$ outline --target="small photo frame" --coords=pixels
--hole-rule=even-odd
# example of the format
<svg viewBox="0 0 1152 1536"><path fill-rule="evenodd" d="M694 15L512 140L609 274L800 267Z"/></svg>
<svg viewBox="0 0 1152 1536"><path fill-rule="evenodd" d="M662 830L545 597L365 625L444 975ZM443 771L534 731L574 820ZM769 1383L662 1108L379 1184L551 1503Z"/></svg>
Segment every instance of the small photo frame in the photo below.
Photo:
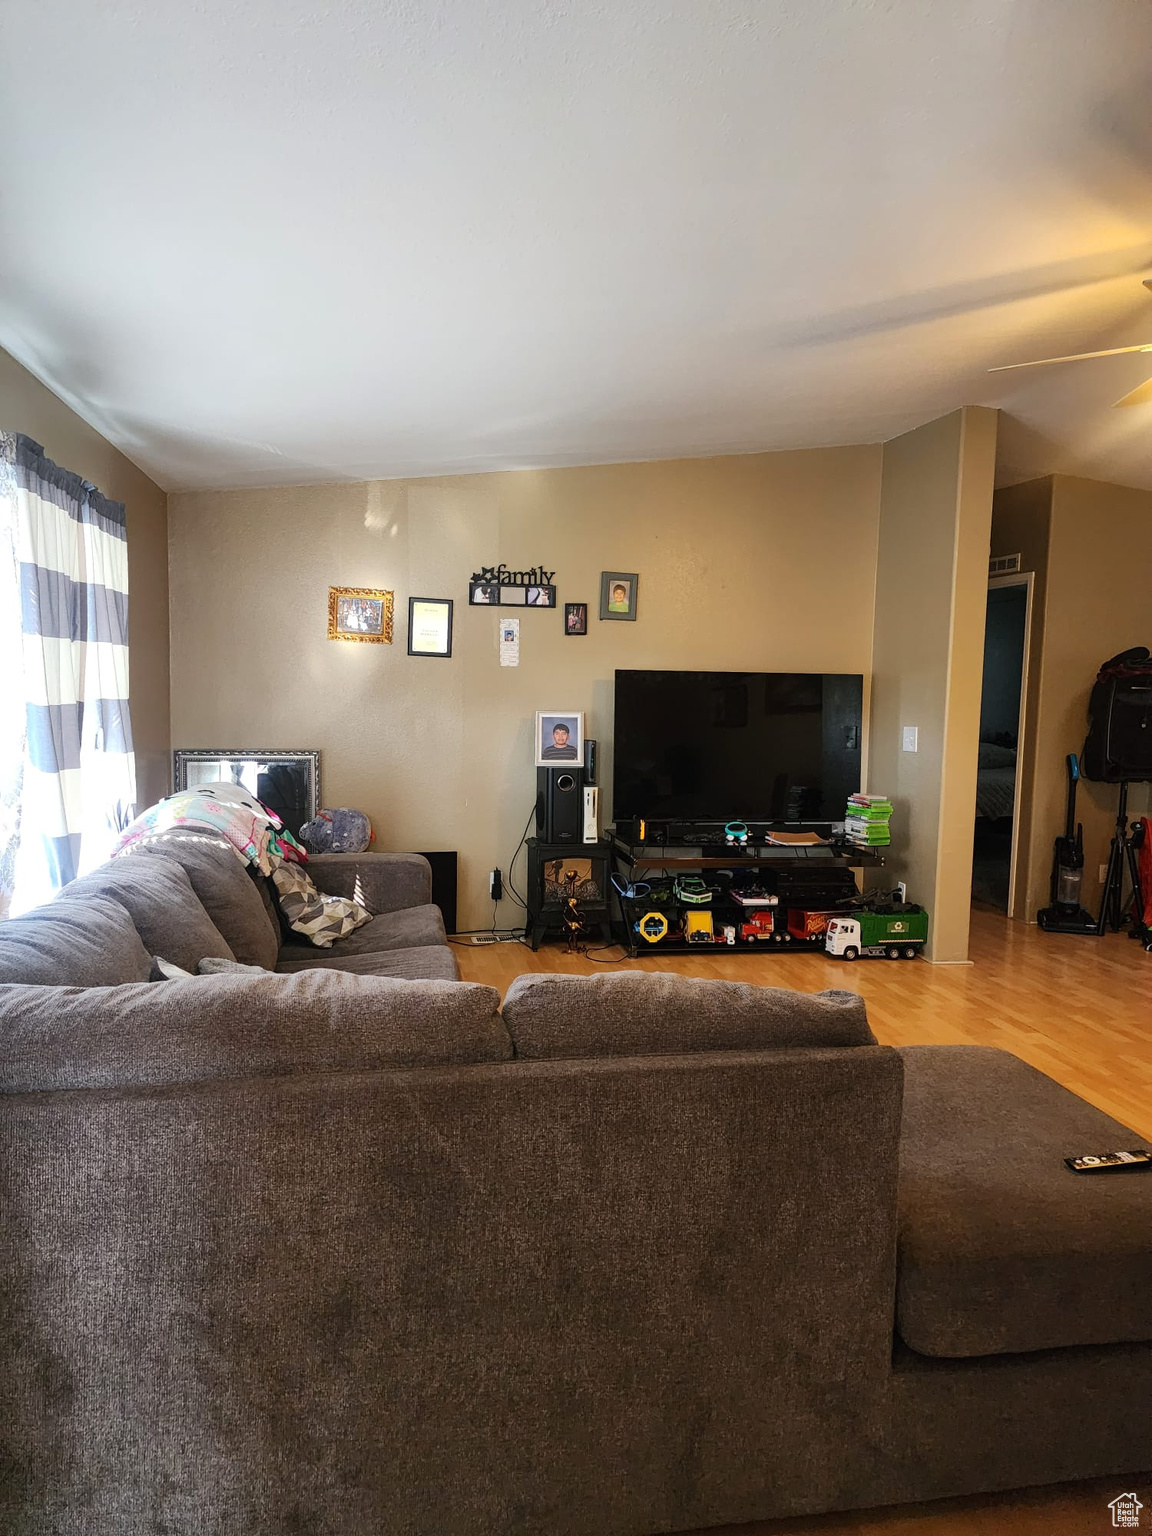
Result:
<svg viewBox="0 0 1152 1536"><path fill-rule="evenodd" d="M494 607L500 604L500 588L498 583L472 581L469 585L469 604Z"/></svg>
<svg viewBox="0 0 1152 1536"><path fill-rule="evenodd" d="M565 764L582 764L584 757L584 717L582 712L560 711L543 711L536 714L535 745L536 749L535 764L539 767L555 767Z"/></svg>
<svg viewBox="0 0 1152 1536"><path fill-rule="evenodd" d="M532 607L555 608L556 604L556 588L551 585L531 585L526 588L526 605Z"/></svg>
<svg viewBox="0 0 1152 1536"><path fill-rule="evenodd" d="M599 619L604 620L616 620L635 621L637 614L638 573L602 572L601 577Z"/></svg>
<svg viewBox="0 0 1152 1536"><path fill-rule="evenodd" d="M564 604L564 634L570 636L587 635L587 603L579 602Z"/></svg>
<svg viewBox="0 0 1152 1536"><path fill-rule="evenodd" d="M449 599L435 599L410 597L408 621L408 655L415 656L451 657L452 652L453 601Z"/></svg>
<svg viewBox="0 0 1152 1536"><path fill-rule="evenodd" d="M349 587L330 587L328 609L328 639L391 644L393 640L393 592L384 590Z"/></svg>

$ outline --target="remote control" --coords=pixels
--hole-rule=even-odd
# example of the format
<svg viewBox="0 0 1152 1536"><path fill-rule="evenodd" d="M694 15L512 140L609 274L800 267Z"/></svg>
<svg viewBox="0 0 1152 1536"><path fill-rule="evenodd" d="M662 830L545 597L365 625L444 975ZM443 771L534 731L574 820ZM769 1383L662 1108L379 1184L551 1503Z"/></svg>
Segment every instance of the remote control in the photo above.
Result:
<svg viewBox="0 0 1152 1536"><path fill-rule="evenodd" d="M1145 1149L1135 1149L1130 1151L1114 1152L1065 1158L1066 1165L1076 1173L1096 1173L1130 1171L1152 1167L1152 1152Z"/></svg>

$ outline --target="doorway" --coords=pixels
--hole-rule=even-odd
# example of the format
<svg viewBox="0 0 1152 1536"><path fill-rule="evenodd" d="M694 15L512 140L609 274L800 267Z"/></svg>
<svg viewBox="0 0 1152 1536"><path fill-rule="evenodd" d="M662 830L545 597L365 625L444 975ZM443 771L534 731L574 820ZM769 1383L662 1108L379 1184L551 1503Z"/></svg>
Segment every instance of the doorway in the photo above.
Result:
<svg viewBox="0 0 1152 1536"><path fill-rule="evenodd" d="M1022 748L1032 596L1032 573L992 578L988 588L982 685L973 859L973 901L1006 914L1013 910L1017 850L1019 779L1018 764Z"/></svg>

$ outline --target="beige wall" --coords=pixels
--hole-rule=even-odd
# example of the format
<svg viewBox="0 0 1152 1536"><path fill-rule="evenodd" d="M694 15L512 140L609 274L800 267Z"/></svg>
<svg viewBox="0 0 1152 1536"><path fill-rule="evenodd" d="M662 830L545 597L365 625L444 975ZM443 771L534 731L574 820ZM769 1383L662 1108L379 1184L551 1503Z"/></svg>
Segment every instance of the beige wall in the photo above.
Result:
<svg viewBox="0 0 1152 1536"><path fill-rule="evenodd" d="M461 855L461 925L478 927L491 921L487 871L507 866L533 805L532 728L537 708L586 709L589 730L606 748L601 781L610 785L612 680L615 667L853 671L869 674L881 449L852 448L687 461L171 496L170 510L173 740L176 745L320 747L327 805L358 805L371 814L381 848L455 848ZM512 570L541 564L557 572L558 600L589 603L589 635L564 637L561 611L521 612L521 665L501 669L496 645L500 613L467 607L467 578L474 569L503 560ZM391 647L329 642L325 634L328 585L384 586L396 593L396 638ZM454 654L448 661L406 656L407 599L412 595L455 599ZM639 617L635 624L597 621L600 570L639 571ZM517 913L506 900L498 920L511 925Z"/></svg>
<svg viewBox="0 0 1152 1536"><path fill-rule="evenodd" d="M1038 763L1038 726L1044 640L1052 487L1050 476L998 490L994 497L990 554L995 557L1020 553L1022 574L1033 574L1031 623L1024 694L1023 733L1018 756L1018 792L1019 824L1016 828L1016 877L1011 917L1034 922L1036 910L1047 902L1052 840L1056 833L1035 810Z"/></svg>
<svg viewBox="0 0 1152 1536"><path fill-rule="evenodd" d="M1038 907L1047 905L1052 843L1064 824L1066 789L1065 756L1081 752L1086 732L1088 698L1100 663L1129 646L1152 644L1152 492L1060 475L1052 477L1043 653L1037 703L1036 762L1027 913L1033 920ZM1097 912L1101 891L1097 869L1106 861L1116 813L1117 787L1081 782L1076 813L1084 826L1085 854L1084 903ZM1148 805L1147 786L1132 787L1129 813L1142 813Z"/></svg>
<svg viewBox="0 0 1152 1536"><path fill-rule="evenodd" d="M869 788L891 795L895 810L889 864L892 880L906 880L910 897L928 907L931 919L928 955L937 962L967 959L977 750L988 551L994 473L996 412L968 407L886 443L883 450L874 637ZM902 727L916 725L919 735L916 753L902 751Z"/></svg>
<svg viewBox="0 0 1152 1536"><path fill-rule="evenodd" d="M168 793L170 752L167 528L165 492L17 362L0 349L0 424L5 430L23 433L42 445L51 459L95 484L106 495L125 504L127 516L130 598L130 701L136 760L138 804L143 807Z"/></svg>

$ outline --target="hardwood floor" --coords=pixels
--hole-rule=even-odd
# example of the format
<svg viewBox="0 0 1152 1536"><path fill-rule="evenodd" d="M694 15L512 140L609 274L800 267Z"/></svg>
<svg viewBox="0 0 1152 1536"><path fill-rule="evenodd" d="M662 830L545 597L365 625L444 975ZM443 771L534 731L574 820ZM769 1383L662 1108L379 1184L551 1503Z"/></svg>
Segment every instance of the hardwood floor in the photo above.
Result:
<svg viewBox="0 0 1152 1536"><path fill-rule="evenodd" d="M1122 934L1093 938L1051 936L984 909L973 909L971 966L933 966L925 962L859 961L852 965L820 954L728 953L719 948L699 955L653 956L601 966L623 952L613 949L592 958L567 955L561 944L550 944L534 954L522 944L456 948L463 977L505 990L516 976L528 971L588 974L610 969L662 970L812 991L827 987L847 987L865 997L874 1032L883 1044L966 1043L998 1046L1021 1057L1133 1129L1145 1141L1152 1140L1152 956ZM1108 1502L1121 1492L1136 1491L1152 1514L1152 1479L1139 1477L944 1501L938 1503L725 1528L725 1536L1083 1536L1112 1529Z"/></svg>

